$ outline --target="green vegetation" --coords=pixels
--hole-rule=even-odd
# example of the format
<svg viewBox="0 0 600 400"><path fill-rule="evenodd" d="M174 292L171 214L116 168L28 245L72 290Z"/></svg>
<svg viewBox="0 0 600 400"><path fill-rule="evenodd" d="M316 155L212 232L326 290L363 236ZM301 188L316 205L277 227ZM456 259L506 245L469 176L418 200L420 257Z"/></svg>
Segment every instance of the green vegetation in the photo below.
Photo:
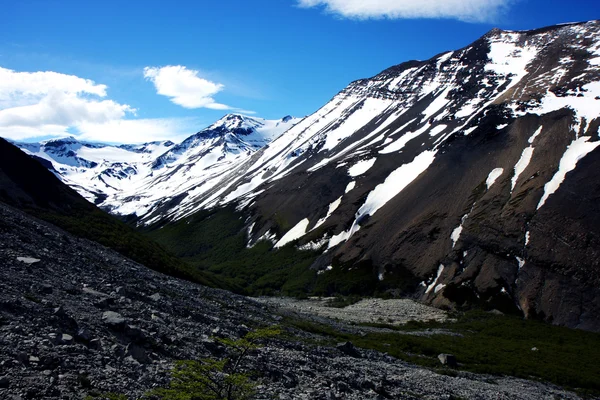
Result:
<svg viewBox="0 0 600 400"><path fill-rule="evenodd" d="M244 363L252 351L260 347L259 341L279 335L282 331L277 327L269 327L250 332L242 338L237 340L216 338L227 347L229 356L220 360L208 359L197 361L188 360L176 362L172 375L172 380L168 388L155 389L148 393L147 397L165 400L245 400L253 397L255 384L251 379L250 371L245 370Z"/></svg>
<svg viewBox="0 0 600 400"><path fill-rule="evenodd" d="M188 264L217 277L239 292L255 295L271 295L277 293L293 296L304 296L312 290L318 274L309 268L317 256L313 251L300 251L289 245L279 249L273 249L271 242L261 241L251 248L247 248L247 234L242 216L231 207L214 211L202 211L190 217L159 228L153 227L147 232L151 238L180 257Z"/></svg>
<svg viewBox="0 0 600 400"><path fill-rule="evenodd" d="M458 316L455 323L425 322L413 322L401 327L382 325L377 326L390 328L393 332L380 332L357 335L339 332L329 325L316 324L308 321L288 319L287 323L305 331L325 336L326 341L331 343L350 340L358 347L381 351L403 360L434 369L442 373L456 374L456 371L442 368L436 356L441 353L454 354L459 362L459 370L481 373L514 376L529 379L537 379L554 383L569 388L577 389L581 392L600 394L600 368L597 361L600 356L600 334L553 326L541 322L526 320L516 317L495 315L479 311L472 311ZM431 332L427 335L418 336L410 333L442 328L453 335Z"/></svg>
<svg viewBox="0 0 600 400"><path fill-rule="evenodd" d="M120 394L109 392L105 393L99 394L92 394L88 395L83 399L86 400L128 400L127 396Z"/></svg>
<svg viewBox="0 0 600 400"><path fill-rule="evenodd" d="M353 295L348 296L337 296L331 299L326 302L326 306L336 308L343 308L357 303L362 300L362 296Z"/></svg>
<svg viewBox="0 0 600 400"><path fill-rule="evenodd" d="M338 295L345 296L385 296L385 289L402 289L416 280L402 268L387 273L385 282L380 281L372 265L368 262L352 265L352 270L342 266L334 259L334 269L319 275L310 267L320 253L313 251L299 251L293 243L276 250L270 241L260 241L251 248L247 247L248 238L243 214L236 212L232 206L221 209L201 211L187 218L161 226L152 226L145 231L155 241L178 256L188 264L217 278L226 283L229 288L240 293L251 295L284 295L297 297Z"/></svg>

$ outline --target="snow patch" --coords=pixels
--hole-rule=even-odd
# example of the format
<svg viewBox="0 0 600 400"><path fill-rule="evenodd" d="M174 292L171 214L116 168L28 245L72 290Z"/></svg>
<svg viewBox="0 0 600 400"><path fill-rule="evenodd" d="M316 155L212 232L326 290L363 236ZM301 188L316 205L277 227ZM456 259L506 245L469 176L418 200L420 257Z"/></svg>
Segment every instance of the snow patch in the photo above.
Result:
<svg viewBox="0 0 600 400"><path fill-rule="evenodd" d="M454 229L451 235L451 240L453 241L452 248L454 248L456 244L456 243L459 239L463 229L463 225L467 219L469 214L465 214L461 219L461 223L458 227Z"/></svg>
<svg viewBox="0 0 600 400"><path fill-rule="evenodd" d="M534 141L541 132L543 128L541 125L536 131L528 140L529 143L532 144L533 144Z"/></svg>
<svg viewBox="0 0 600 400"><path fill-rule="evenodd" d="M300 238L305 235L308 226L310 221L306 218L301 221L295 226L291 229L275 244L274 248L280 248L291 242Z"/></svg>
<svg viewBox="0 0 600 400"><path fill-rule="evenodd" d="M348 173L351 177L356 177L361 175L365 173L375 164L376 158L371 158L373 159L363 160L358 162L351 167L349 168Z"/></svg>
<svg viewBox="0 0 600 400"><path fill-rule="evenodd" d="M529 146L523 150L521 157L517 163L514 168L514 175L511 181L511 192L513 191L517 183L520 176L525 170L531 161L534 150L534 146ZM541 133L543 127L539 127L536 131L528 140L529 143L532 144L537 136Z"/></svg>
<svg viewBox="0 0 600 400"><path fill-rule="evenodd" d="M518 83L527 73L527 67L537 55L537 50L533 47L525 46L521 47L516 43L522 38L521 34L509 32L511 33L503 33L496 37L490 39L490 50L488 56L491 62L486 65L485 69L496 74L511 80L510 84L505 88L504 93Z"/></svg>
<svg viewBox="0 0 600 400"><path fill-rule="evenodd" d="M448 104L450 100L446 98L448 94L454 87L450 86L439 94L430 104L423 113L426 120L430 118L437 113Z"/></svg>
<svg viewBox="0 0 600 400"><path fill-rule="evenodd" d="M316 229L320 226L324 224L327 220L340 205L342 201L342 197L339 197L336 201L332 202L329 206L328 211L325 217L319 220L313 228L312 230Z"/></svg>
<svg viewBox="0 0 600 400"><path fill-rule="evenodd" d="M381 154L387 154L399 151L411 140L419 136L425 132L432 126L428 123L416 131L412 132L408 132L401 136L400 138L388 145L383 149L378 152Z"/></svg>
<svg viewBox="0 0 600 400"><path fill-rule="evenodd" d="M447 286L444 284L439 284L437 285L436 285L434 289L434 293L436 293L436 294L445 287Z"/></svg>
<svg viewBox="0 0 600 400"><path fill-rule="evenodd" d="M427 288L425 292L427 294L429 294L437 285L437 283L443 272L445 267L443 266L445 265L441 264L440 265L438 268L437 275L435 279Z"/></svg>
<svg viewBox="0 0 600 400"><path fill-rule="evenodd" d="M486 185L488 190L489 190L499 177L503 174L504 170L503 168L497 168L493 170L492 170L488 176L486 180Z"/></svg>
<svg viewBox="0 0 600 400"><path fill-rule="evenodd" d="M424 151L415 158L412 162L403 165L391 173L382 184L379 184L374 190L370 192L365 202L356 213L356 222L359 222L361 217L368 215L372 215L389 201L397 195L420 175L434 162L437 151Z"/></svg>
<svg viewBox="0 0 600 400"><path fill-rule="evenodd" d="M354 231L354 232L352 232L352 227L351 230L344 231L334 236L329 240L328 249L328 250L343 242L348 240L351 236L351 232L354 233L360 229L359 225Z"/></svg>
<svg viewBox="0 0 600 400"><path fill-rule="evenodd" d="M441 124L436 126L429 131L429 135L433 137L436 136L447 128L447 125Z"/></svg>
<svg viewBox="0 0 600 400"><path fill-rule="evenodd" d="M567 173L575 169L578 162L580 160L600 145L600 141L593 142L589 142L590 137L580 137L572 142L567 148L560 161L558 170L549 182L544 187L544 193L537 207L538 210L544 205L549 196L556 192L564 180Z"/></svg>
<svg viewBox="0 0 600 400"><path fill-rule="evenodd" d="M356 187L356 183L357 182L353 181L346 186L345 193L346 194L348 193Z"/></svg>
<svg viewBox="0 0 600 400"><path fill-rule="evenodd" d="M526 169L530 162L532 157L534 148L532 147L526 147L523 151L521 156L519 160L516 164L514 168L514 175L511 181L511 193L516 186L519 177L522 173Z"/></svg>

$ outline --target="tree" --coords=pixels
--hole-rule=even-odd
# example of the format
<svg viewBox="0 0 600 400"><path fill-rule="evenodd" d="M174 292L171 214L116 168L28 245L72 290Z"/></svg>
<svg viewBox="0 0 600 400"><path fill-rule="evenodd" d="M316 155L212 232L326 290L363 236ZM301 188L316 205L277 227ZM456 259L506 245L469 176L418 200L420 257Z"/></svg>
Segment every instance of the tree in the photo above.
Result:
<svg viewBox="0 0 600 400"><path fill-rule="evenodd" d="M252 398L255 392L255 384L250 378L249 372L245 370L243 364L247 356L253 351L261 347L259 341L279 335L281 331L279 327L269 327L250 332L242 338L236 340L223 338L216 338L216 340L226 346L229 356L219 360L209 358L200 360L184 360L176 362L172 374L172 379L168 388L155 389L147 395L151 398L158 398L162 400L247 400Z"/></svg>

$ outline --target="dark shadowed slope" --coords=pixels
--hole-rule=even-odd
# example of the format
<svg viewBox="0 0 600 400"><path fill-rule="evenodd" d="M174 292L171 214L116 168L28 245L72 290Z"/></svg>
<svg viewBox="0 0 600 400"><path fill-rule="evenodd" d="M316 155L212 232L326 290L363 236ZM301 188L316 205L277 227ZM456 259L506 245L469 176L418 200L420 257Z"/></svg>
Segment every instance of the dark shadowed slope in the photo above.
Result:
<svg viewBox="0 0 600 400"><path fill-rule="evenodd" d="M173 275L188 278L202 283L214 285L215 281L189 267L157 244L105 212L101 211L63 183L42 165L5 140L0 139L0 201L25 211L34 216L53 223L78 236L92 240L114 249L124 255L153 269Z"/></svg>

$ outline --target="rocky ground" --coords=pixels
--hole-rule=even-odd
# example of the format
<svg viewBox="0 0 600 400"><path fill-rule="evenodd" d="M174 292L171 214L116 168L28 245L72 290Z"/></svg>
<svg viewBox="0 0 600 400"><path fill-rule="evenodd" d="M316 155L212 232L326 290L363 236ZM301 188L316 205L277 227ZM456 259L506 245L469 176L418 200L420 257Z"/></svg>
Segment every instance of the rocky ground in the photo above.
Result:
<svg viewBox="0 0 600 400"><path fill-rule="evenodd" d="M224 350L211 338L215 336L238 338L254 327L277 324L281 319L276 305L267 304L219 290L211 289L156 273L90 241L78 239L48 224L39 222L0 203L0 399L81 399L91 393L113 392L126 394L131 399L138 398L150 388L167 384L173 360L221 356ZM247 367L261 373L257 398L302 399L446 399L457 398L480 399L577 399L576 395L549 385L512 378L502 378L461 373L451 377L408 364L381 353L348 347L340 348L315 345L315 336L288 329L286 337L272 340L249 358Z"/></svg>

